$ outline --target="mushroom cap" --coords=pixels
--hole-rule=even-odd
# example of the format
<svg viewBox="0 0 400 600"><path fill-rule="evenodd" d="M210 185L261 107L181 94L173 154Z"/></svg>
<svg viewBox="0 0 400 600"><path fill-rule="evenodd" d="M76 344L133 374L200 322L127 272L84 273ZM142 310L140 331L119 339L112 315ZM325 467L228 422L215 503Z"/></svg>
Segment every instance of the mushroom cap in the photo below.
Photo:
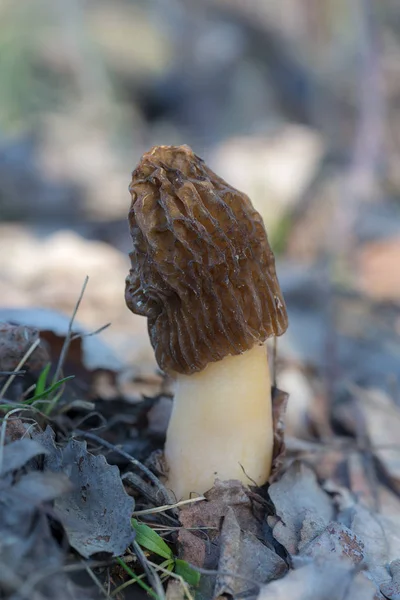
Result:
<svg viewBox="0 0 400 600"><path fill-rule="evenodd" d="M254 209L248 197L232 187L210 170L202 160L187 146L156 146L144 155L133 173L130 188L132 200L129 216L130 231L133 242L133 250L130 254L131 268L126 281L125 299L130 311L148 318L149 335L160 368L166 372L189 374L204 369L208 363L220 360L229 355L238 355L270 337L284 334L288 324L286 309L275 271L275 261L260 214Z"/></svg>

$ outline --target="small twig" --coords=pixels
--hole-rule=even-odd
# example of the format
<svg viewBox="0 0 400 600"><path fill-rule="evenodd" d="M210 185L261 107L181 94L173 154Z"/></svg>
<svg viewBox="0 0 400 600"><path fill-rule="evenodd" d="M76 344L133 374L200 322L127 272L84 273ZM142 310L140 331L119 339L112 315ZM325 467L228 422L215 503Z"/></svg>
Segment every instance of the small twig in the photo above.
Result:
<svg viewBox="0 0 400 600"><path fill-rule="evenodd" d="M60 571L68 573L78 572L85 569L87 565L90 569L109 567L118 564L118 562L116 558L107 560L100 561L90 560L90 559L86 561L82 560L81 563L75 563L67 565L64 565L60 567L55 567L53 570L55 573Z"/></svg>
<svg viewBox="0 0 400 600"><path fill-rule="evenodd" d="M243 473L255 487L259 487L256 481L249 476L245 470L244 466L240 463L239 464L239 465Z"/></svg>
<svg viewBox="0 0 400 600"><path fill-rule="evenodd" d="M85 569L89 576L95 584L99 589L102 595L104 595L107 600L111 600L111 597L104 588L102 584L91 568L81 560L82 563Z"/></svg>
<svg viewBox="0 0 400 600"><path fill-rule="evenodd" d="M36 590L33 596L32 591L34 591L29 588L31 577L24 580L17 574L15 569L15 565L10 566L3 562L1 566L1 573L3 581L7 581L7 586L9 593L15 590L17 597L22 598L33 598L36 600L46 600L46 598L40 591Z"/></svg>
<svg viewBox="0 0 400 600"><path fill-rule="evenodd" d="M67 333L64 341L58 362L55 373L53 379L53 383L57 382L69 348L73 334L72 333L72 326L84 294L89 280L89 276L86 276L78 299L69 322Z"/></svg>
<svg viewBox="0 0 400 600"><path fill-rule="evenodd" d="M155 570L158 570L179 581L188 599L189 600L194 600L188 585L181 575L179 575L149 560L148 559L148 563L153 566Z"/></svg>
<svg viewBox="0 0 400 600"><path fill-rule="evenodd" d="M167 511L168 510L177 508L183 505L189 504L205 500L207 499L203 496L198 497L185 500L172 504L170 504L150 509L146 509L138 511L133 512L131 516L139 516L153 514Z"/></svg>
<svg viewBox="0 0 400 600"><path fill-rule="evenodd" d="M73 341L77 339L82 338L90 337L96 335L100 333L109 327L110 327L111 323L107 323L96 330L92 332L84 333L80 333L76 334L71 337L71 341Z"/></svg>
<svg viewBox="0 0 400 600"><path fill-rule="evenodd" d="M143 581L145 574L139 576L127 565L128 561L127 557L122 558L120 557L116 557L117 562L125 571L131 578L133 582L138 584L143 589L152 597L156 600L160 600L157 595L152 588ZM133 555L128 555L129 559Z"/></svg>
<svg viewBox="0 0 400 600"><path fill-rule="evenodd" d="M154 491L153 486L149 483L144 481L141 475L137 474L132 471L128 471L121 476L123 482L138 492L152 504L156 504L156 500Z"/></svg>
<svg viewBox="0 0 400 600"><path fill-rule="evenodd" d="M150 527L155 531L170 532L183 530L188 531L194 531L198 533L203 533L208 530L215 531L219 531L219 528L211 526L207 527L203 526L195 527L173 526L164 526L156 525L152 522L140 521Z"/></svg>
<svg viewBox="0 0 400 600"><path fill-rule="evenodd" d="M86 570L87 567L91 568L95 568L108 566L111 564L115 564L115 561L88 561L86 564L84 560L80 562L68 565L47 566L38 571L35 571L22 583L18 589L18 596L22 598L41 598L45 599L38 591L33 589L42 581L60 572L65 573L71 573ZM2 564L2 569L5 567Z"/></svg>
<svg viewBox="0 0 400 600"><path fill-rule="evenodd" d="M31 393L32 392L35 390L37 384L35 383L34 383L25 390L21 395L22 400L24 400L25 401Z"/></svg>
<svg viewBox="0 0 400 600"><path fill-rule="evenodd" d="M73 433L79 436L93 441L104 447L117 453L123 457L142 471L146 475L162 494L165 503L169 505L170 499L167 491L156 476L144 465L139 461L126 452L95 434L78 429L76 429Z"/></svg>
<svg viewBox="0 0 400 600"><path fill-rule="evenodd" d="M146 574L148 579L152 586L154 591L159 599L160 600L165 600L165 593L160 579L157 573L147 559L143 551L138 543L134 540L132 544L136 555Z"/></svg>
<svg viewBox="0 0 400 600"><path fill-rule="evenodd" d="M33 342L33 343L22 358L18 364L16 368L14 373L8 378L0 392L0 399L3 397L20 370L21 368L32 354L41 342L40 337Z"/></svg>
<svg viewBox="0 0 400 600"><path fill-rule="evenodd" d="M79 420L75 421L74 426L76 428L80 428L87 420L95 417L99 420L99 424L96 428L92 426L92 429L100 429L106 426L107 422L106 418L100 412L96 410L92 410L92 411L85 415ZM65 407L65 409L60 412L61 414L67 412L71 406L70 404L69 407Z"/></svg>
<svg viewBox="0 0 400 600"><path fill-rule="evenodd" d="M26 437L30 434L30 431L36 428L37 424L37 423L34 419L33 421L27 428L21 438L22 439Z"/></svg>
<svg viewBox="0 0 400 600"><path fill-rule="evenodd" d="M125 589L130 586L139 583L139 579L140 580L144 579L145 575L144 573L141 575L137 575L135 580L132 578L126 581L122 584L113 590L114 591L110 594L113 599L116 596Z"/></svg>
<svg viewBox="0 0 400 600"><path fill-rule="evenodd" d="M27 372L23 370L21 370L17 371L17 370L13 371L0 371L0 376L8 376L12 375L17 376L23 375Z"/></svg>

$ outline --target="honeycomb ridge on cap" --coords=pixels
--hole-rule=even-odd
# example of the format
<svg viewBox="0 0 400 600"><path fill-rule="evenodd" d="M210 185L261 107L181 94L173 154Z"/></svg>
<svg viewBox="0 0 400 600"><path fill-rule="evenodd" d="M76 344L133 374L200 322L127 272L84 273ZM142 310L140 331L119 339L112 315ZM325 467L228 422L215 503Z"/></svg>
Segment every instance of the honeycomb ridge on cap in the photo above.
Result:
<svg viewBox="0 0 400 600"><path fill-rule="evenodd" d="M131 268L126 281L125 300L131 312L147 317L150 339L160 368L166 372L189 374L204 369L208 363L220 360L226 356L240 354L270 337L284 334L288 324L287 313L275 270L275 261L261 217L252 205L249 197L232 187L219 177L187 146L156 146L144 155L133 173L130 188L132 199L129 215L129 224L134 248L130 254Z"/></svg>

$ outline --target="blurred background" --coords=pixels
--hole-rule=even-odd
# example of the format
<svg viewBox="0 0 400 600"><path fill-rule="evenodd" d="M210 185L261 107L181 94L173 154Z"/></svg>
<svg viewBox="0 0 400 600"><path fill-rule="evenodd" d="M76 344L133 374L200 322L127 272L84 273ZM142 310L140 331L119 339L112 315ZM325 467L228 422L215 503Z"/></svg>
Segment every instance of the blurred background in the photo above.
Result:
<svg viewBox="0 0 400 600"><path fill-rule="evenodd" d="M28 324L35 324L36 308L57 310L70 317L87 274L90 279L77 318L89 331L111 322L103 338L121 364L149 374L156 368L148 342L145 320L129 313L124 304L124 280L129 268L128 254L131 244L126 221L130 200L128 189L130 174L143 152L156 144L188 144L220 175L249 195L263 216L278 263L278 274L289 309L290 331L279 341L279 386L292 394L288 417L289 433L300 435L311 422L320 435L329 437L332 402L339 406L361 390L380 389L391 404L400 402L400 4L397 0L176 0L0 0L0 320L18 312ZM54 312L40 313L51 330Z"/></svg>

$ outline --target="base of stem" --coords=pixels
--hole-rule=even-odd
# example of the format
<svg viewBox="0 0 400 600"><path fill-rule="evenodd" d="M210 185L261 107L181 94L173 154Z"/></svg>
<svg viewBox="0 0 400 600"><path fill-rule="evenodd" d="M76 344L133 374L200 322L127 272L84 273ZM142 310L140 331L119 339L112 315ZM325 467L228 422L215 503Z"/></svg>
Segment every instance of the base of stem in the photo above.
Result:
<svg viewBox="0 0 400 600"><path fill-rule="evenodd" d="M239 356L229 356L218 362L209 364L203 371L189 376L181 375L177 377L174 405L168 429L165 450L165 456L169 471L167 486L175 495L178 500L186 498L193 494L202 494L212 487L216 478L222 480L237 479L248 485L263 485L270 475L273 446L273 437L270 376L265 346L256 346Z"/></svg>

